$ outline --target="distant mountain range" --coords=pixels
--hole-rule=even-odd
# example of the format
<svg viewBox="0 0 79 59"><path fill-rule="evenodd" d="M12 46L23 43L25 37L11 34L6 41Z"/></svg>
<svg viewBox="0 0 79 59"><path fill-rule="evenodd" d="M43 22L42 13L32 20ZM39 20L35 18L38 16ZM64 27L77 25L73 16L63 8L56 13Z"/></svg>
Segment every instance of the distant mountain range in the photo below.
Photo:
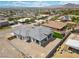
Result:
<svg viewBox="0 0 79 59"><path fill-rule="evenodd" d="M79 8L79 5L77 4L76 4L69 3L64 5L61 7L68 8Z"/></svg>
<svg viewBox="0 0 79 59"><path fill-rule="evenodd" d="M69 3L68 4L55 6L50 6L47 8L79 8L79 4L75 4Z"/></svg>

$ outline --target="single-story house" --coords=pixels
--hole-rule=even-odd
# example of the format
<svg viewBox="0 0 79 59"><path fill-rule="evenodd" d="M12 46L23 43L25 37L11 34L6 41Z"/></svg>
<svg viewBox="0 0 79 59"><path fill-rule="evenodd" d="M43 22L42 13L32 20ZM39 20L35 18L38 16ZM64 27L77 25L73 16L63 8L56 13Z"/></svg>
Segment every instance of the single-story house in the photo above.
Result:
<svg viewBox="0 0 79 59"><path fill-rule="evenodd" d="M65 23L57 21L48 21L45 23L41 25L46 26L54 29L61 30L68 24L66 23Z"/></svg>
<svg viewBox="0 0 79 59"><path fill-rule="evenodd" d="M70 47L74 49L79 50L79 34L71 34L65 42L65 45L68 47Z"/></svg>
<svg viewBox="0 0 79 59"><path fill-rule="evenodd" d="M6 18L6 17L0 14L0 20L5 20Z"/></svg>
<svg viewBox="0 0 79 59"><path fill-rule="evenodd" d="M7 26L9 25L9 22L6 20L0 20L0 27Z"/></svg>
<svg viewBox="0 0 79 59"><path fill-rule="evenodd" d="M73 48L79 50L79 41L78 40L68 39L66 43L64 44L68 45L68 46Z"/></svg>
<svg viewBox="0 0 79 59"><path fill-rule="evenodd" d="M32 18L21 18L23 19L19 19L18 22L25 22L26 20L30 20Z"/></svg>
<svg viewBox="0 0 79 59"><path fill-rule="evenodd" d="M28 27L20 28L14 31L15 36L20 39L24 40L38 43L40 45L44 44L45 43L51 39L52 39L53 32L51 28L46 27L42 26L34 26L32 27Z"/></svg>
<svg viewBox="0 0 79 59"><path fill-rule="evenodd" d="M41 24L47 21L45 20L39 19L41 20L36 20L34 21L38 24Z"/></svg>
<svg viewBox="0 0 79 59"><path fill-rule="evenodd" d="M62 21L71 21L72 20L70 16L66 15L62 16L61 16L57 19L60 19Z"/></svg>
<svg viewBox="0 0 79 59"><path fill-rule="evenodd" d="M18 23L13 21L12 21L8 21L9 23L9 25L14 25Z"/></svg>
<svg viewBox="0 0 79 59"><path fill-rule="evenodd" d="M41 14L37 16L38 20L40 18L49 16L49 14Z"/></svg>

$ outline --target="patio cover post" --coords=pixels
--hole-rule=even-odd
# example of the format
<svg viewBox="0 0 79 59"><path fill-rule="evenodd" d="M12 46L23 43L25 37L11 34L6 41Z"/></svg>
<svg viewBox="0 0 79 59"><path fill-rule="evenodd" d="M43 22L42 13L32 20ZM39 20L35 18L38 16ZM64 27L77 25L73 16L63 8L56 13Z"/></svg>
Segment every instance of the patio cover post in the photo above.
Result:
<svg viewBox="0 0 79 59"><path fill-rule="evenodd" d="M33 42L33 38L31 38L31 42Z"/></svg>
<svg viewBox="0 0 79 59"><path fill-rule="evenodd" d="M39 45L41 46L41 41L39 41Z"/></svg>

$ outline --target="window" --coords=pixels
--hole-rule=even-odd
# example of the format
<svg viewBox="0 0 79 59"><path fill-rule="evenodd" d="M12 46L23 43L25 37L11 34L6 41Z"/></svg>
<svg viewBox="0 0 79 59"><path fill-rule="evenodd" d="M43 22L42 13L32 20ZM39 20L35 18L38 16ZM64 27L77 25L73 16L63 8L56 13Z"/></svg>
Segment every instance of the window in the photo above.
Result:
<svg viewBox="0 0 79 59"><path fill-rule="evenodd" d="M49 34L48 37L48 39L51 38L51 34Z"/></svg>

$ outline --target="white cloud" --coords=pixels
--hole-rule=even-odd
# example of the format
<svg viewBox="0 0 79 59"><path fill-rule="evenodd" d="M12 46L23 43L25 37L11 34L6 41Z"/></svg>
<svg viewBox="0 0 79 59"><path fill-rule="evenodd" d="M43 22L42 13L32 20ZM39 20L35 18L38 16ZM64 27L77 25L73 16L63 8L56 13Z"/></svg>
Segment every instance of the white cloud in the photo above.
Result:
<svg viewBox="0 0 79 59"><path fill-rule="evenodd" d="M11 3L15 6L20 6L33 7L42 7L46 6L50 6L52 5L48 3L43 1L37 1L31 2L19 1L14 1Z"/></svg>
<svg viewBox="0 0 79 59"><path fill-rule="evenodd" d="M70 3L75 4L79 4L79 1L61 1L60 4L65 4Z"/></svg>
<svg viewBox="0 0 79 59"><path fill-rule="evenodd" d="M25 2L21 1L14 1L11 3L15 6L25 6L27 4Z"/></svg>
<svg viewBox="0 0 79 59"><path fill-rule="evenodd" d="M39 2L34 2L32 6L39 7L50 6L52 5L46 2L37 1Z"/></svg>

